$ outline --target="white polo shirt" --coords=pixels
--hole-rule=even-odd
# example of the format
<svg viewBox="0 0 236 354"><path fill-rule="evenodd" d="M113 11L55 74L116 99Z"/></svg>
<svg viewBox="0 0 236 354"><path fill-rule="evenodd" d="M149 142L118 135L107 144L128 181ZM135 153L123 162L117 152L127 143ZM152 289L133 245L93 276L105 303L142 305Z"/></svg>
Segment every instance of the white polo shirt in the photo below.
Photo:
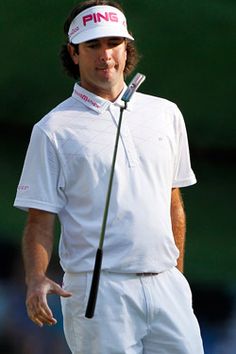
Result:
<svg viewBox="0 0 236 354"><path fill-rule="evenodd" d="M114 104L85 90L76 83L72 96L59 105L34 126L23 169L14 205L22 209L35 208L58 214L61 224L61 233L59 249L61 264L65 271L74 272L92 271L94 264L94 259L98 245L111 166L120 107L124 103L118 98ZM173 187L184 187L195 183L196 179L191 168L186 130L183 118L176 105L164 99L136 92L124 113L115 170L104 245L103 269L118 272L161 272L175 265L179 254L174 242L172 231L170 213L171 191Z"/></svg>

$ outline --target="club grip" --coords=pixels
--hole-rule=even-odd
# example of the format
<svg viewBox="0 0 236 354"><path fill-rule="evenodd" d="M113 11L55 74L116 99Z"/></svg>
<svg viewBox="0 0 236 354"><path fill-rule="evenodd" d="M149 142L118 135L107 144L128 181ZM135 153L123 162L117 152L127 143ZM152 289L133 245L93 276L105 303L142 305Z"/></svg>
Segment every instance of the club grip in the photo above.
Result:
<svg viewBox="0 0 236 354"><path fill-rule="evenodd" d="M93 318L96 304L98 289L100 277L101 267L102 264L103 250L98 248L96 255L92 281L90 291L89 297L85 314L85 317L90 319Z"/></svg>

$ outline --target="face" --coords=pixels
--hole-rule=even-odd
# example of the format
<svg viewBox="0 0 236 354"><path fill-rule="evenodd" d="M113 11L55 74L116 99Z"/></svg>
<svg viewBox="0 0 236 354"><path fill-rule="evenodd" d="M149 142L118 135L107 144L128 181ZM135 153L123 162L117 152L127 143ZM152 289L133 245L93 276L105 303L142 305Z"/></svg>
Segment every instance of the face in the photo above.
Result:
<svg viewBox="0 0 236 354"><path fill-rule="evenodd" d="M82 87L108 100L115 100L120 93L124 86L124 70L126 63L127 56L126 49L126 42L124 38L116 37L106 37L93 40L79 44L78 54L70 44L68 48L75 65L79 65L80 73L80 83Z"/></svg>

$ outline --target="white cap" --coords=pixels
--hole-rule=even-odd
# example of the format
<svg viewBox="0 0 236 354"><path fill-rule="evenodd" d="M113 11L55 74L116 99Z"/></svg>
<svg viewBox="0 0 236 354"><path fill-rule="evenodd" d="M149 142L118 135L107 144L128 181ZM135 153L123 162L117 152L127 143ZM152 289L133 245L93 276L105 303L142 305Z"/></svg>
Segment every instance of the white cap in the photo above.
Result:
<svg viewBox="0 0 236 354"><path fill-rule="evenodd" d="M70 43L77 44L88 41L94 39L106 37L123 37L134 41L134 39L128 32L126 19L124 15L120 10L115 7L104 5L99 6L94 6L87 9L83 11L76 16L71 23L68 34L69 40Z"/></svg>

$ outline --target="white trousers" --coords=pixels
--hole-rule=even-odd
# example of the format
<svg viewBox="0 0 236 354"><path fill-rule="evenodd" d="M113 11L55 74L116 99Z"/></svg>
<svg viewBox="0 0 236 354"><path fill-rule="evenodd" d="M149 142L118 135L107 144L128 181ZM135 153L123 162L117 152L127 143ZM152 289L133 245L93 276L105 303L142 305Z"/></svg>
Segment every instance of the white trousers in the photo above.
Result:
<svg viewBox="0 0 236 354"><path fill-rule="evenodd" d="M105 272L101 273L96 309L93 319L88 319L84 316L91 283L92 273L64 274L64 288L73 293L72 298L62 298L62 309L64 321L64 329L67 342L73 354L203 354L203 347L198 323L192 309L192 296L187 280L176 268L172 269L154 276L138 276L134 274L125 274Z"/></svg>

